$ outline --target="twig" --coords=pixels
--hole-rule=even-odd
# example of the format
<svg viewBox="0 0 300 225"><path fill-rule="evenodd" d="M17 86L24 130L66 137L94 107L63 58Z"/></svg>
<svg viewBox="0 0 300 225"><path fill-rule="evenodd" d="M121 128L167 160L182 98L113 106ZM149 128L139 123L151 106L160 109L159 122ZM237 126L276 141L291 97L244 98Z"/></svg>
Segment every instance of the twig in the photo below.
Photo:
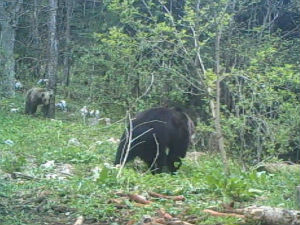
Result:
<svg viewBox="0 0 300 225"><path fill-rule="evenodd" d="M142 98L147 95L150 90L152 86L154 81L154 76L152 72L151 75L151 80L150 84L147 88L145 92L134 101L136 102Z"/></svg>
<svg viewBox="0 0 300 225"><path fill-rule="evenodd" d="M18 172L13 172L12 175L13 178L21 178L29 180L35 179L39 179L38 178L28 175Z"/></svg>
<svg viewBox="0 0 300 225"><path fill-rule="evenodd" d="M151 165L147 171L146 170L146 174L150 169L151 171L151 169L154 165L159 155L159 144L156 137L155 132L153 135L156 145L157 149L156 147L157 150L156 155Z"/></svg>
<svg viewBox="0 0 300 225"><path fill-rule="evenodd" d="M127 112L129 120L129 132L126 133L128 134L126 134L128 138L125 143L124 145L125 147L127 143L128 143L124 158L122 162L121 161L121 166L118 172L117 177L118 178L120 177L123 169L127 160L131 146L132 135L132 131L133 127L131 116L129 112ZM121 160L125 150L123 147L122 151Z"/></svg>
<svg viewBox="0 0 300 225"><path fill-rule="evenodd" d="M149 195L153 197L158 198L170 199L176 201L184 201L185 199L185 197L181 195L175 196L169 196L154 192L148 192Z"/></svg>

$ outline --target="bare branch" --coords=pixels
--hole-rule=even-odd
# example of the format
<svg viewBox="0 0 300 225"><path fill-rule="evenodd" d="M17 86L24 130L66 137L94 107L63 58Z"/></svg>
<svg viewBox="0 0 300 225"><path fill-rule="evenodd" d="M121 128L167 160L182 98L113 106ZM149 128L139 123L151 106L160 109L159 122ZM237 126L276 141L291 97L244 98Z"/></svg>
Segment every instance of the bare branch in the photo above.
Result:
<svg viewBox="0 0 300 225"><path fill-rule="evenodd" d="M156 137L155 132L153 135L156 145L156 149L157 149L156 155L151 165L147 171L146 172L150 171L152 167L153 167L156 162L159 155L159 144ZM156 167L155 169L157 169Z"/></svg>

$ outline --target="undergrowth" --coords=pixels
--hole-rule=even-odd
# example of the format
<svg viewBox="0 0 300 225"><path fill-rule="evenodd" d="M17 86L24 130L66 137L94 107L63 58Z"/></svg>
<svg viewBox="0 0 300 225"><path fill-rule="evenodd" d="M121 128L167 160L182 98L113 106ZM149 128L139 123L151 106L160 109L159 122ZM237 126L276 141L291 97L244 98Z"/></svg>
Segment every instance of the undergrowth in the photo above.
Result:
<svg viewBox="0 0 300 225"><path fill-rule="evenodd" d="M143 215L154 215L158 209L164 208L170 214L187 220L192 217L199 218L193 221L197 224L241 224L237 218L213 218L202 212L203 209L214 207L218 208L223 203L235 201L237 207L241 208L250 205L266 205L291 209L297 209L294 194L295 187L299 182L299 173L288 173L283 171L276 173L259 172L251 168L246 171L233 161L230 162L231 176L224 176L221 159L215 155L204 154L196 160L188 157L184 160L183 165L176 175L163 174L153 175L137 163L132 163L126 166L121 176L117 178L118 169L111 166L118 143L113 141L120 136L123 129L123 123L117 123L110 126L86 126L79 117L71 121L63 120L64 114L59 115L60 119L55 120L45 119L39 115L35 117L24 115L20 113L9 113L9 103L2 103L0 114L0 224L6 225L19 224L68 224L81 214L91 223L95 221L102 221L108 224L124 224L130 220L138 221ZM187 199L183 202L178 202L162 199L151 199L152 203L143 207L126 199L123 207L118 207L110 200L120 198L120 193L134 193L148 197L149 191L170 195L183 195ZM71 172L66 176L57 175L57 167L67 165L71 168ZM71 138L76 138L79 144L70 144ZM15 177L18 172L29 177ZM95 177L95 168L99 173ZM50 161L53 166L46 166Z"/></svg>

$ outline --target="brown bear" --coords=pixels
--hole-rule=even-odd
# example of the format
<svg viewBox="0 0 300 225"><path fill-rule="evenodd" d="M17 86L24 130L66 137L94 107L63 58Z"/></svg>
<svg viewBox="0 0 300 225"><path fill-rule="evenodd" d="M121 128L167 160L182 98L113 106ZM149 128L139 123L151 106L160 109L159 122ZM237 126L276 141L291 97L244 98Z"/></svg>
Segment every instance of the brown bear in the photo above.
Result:
<svg viewBox="0 0 300 225"><path fill-rule="evenodd" d="M25 108L25 113L28 114L35 114L37 109L38 104L39 105L43 105L42 108L42 110L44 114L44 116L46 116L49 108L50 99L52 98L52 91L48 91L47 89L43 88L32 88L27 92Z"/></svg>

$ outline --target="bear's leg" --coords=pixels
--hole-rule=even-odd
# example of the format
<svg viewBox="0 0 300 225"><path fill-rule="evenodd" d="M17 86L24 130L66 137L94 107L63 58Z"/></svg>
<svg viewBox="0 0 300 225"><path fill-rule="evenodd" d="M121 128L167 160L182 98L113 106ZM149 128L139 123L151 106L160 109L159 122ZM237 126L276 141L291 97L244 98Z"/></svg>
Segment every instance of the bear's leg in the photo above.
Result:
<svg viewBox="0 0 300 225"><path fill-rule="evenodd" d="M47 104L49 105L43 105L42 107L42 111L45 117L49 116L48 115L49 107L51 105Z"/></svg>
<svg viewBox="0 0 300 225"><path fill-rule="evenodd" d="M37 105L35 104L31 104L31 114L35 114L37 110Z"/></svg>
<svg viewBox="0 0 300 225"><path fill-rule="evenodd" d="M168 160L168 166L169 172L171 172L173 174L179 169L182 164L181 159L179 157L173 158L175 157L169 157ZM174 165L176 162L177 166Z"/></svg>
<svg viewBox="0 0 300 225"><path fill-rule="evenodd" d="M159 152L158 149L155 149L155 154L156 152L154 159L152 160L154 167L153 173L162 173L164 169L167 165L167 158L166 151L166 147L162 145L159 145Z"/></svg>
<svg viewBox="0 0 300 225"><path fill-rule="evenodd" d="M32 107L30 102L28 101L26 101L25 110L25 114L31 114L31 109Z"/></svg>
<svg viewBox="0 0 300 225"><path fill-rule="evenodd" d="M171 145L169 153L167 157L168 168L171 173L175 173L180 167L182 165L181 158L184 158L186 154L187 148L188 147L186 143L184 141L180 143L178 143L178 142ZM176 163L177 165L175 166L174 164Z"/></svg>
<svg viewBox="0 0 300 225"><path fill-rule="evenodd" d="M154 145L149 143L147 144L142 146L138 146L140 147L137 156L138 156L146 163L152 174L160 173L163 171L163 167L168 165L167 164L166 161L167 161L167 157L165 153L165 148L164 146L160 146L158 149L156 145Z"/></svg>

